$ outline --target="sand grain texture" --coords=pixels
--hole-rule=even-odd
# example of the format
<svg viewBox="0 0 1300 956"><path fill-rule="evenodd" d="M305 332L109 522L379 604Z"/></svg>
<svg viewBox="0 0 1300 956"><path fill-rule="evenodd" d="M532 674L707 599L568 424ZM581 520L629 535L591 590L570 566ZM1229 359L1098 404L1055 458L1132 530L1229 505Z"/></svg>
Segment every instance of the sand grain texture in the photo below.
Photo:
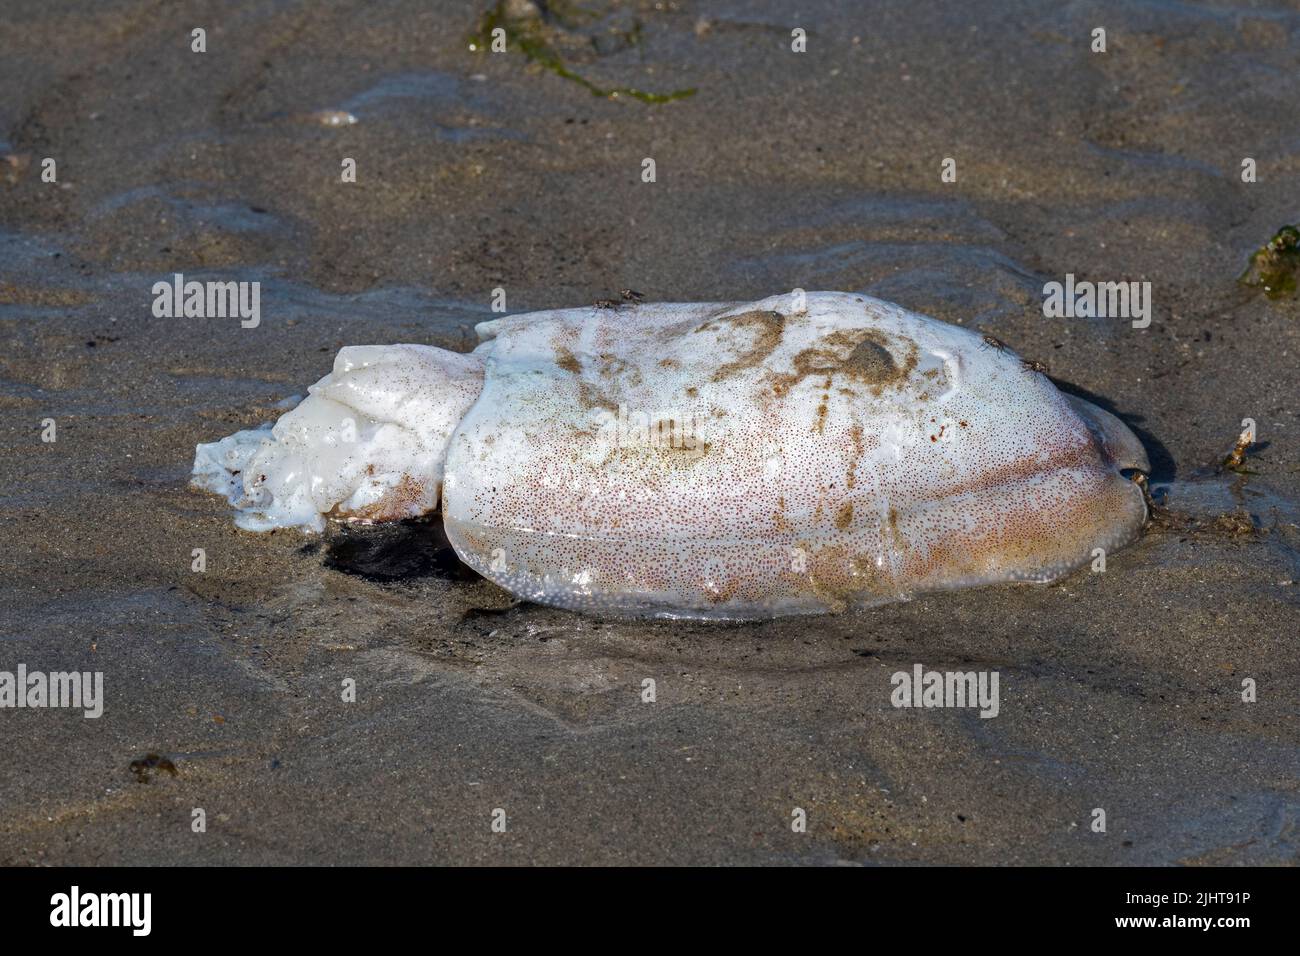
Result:
<svg viewBox="0 0 1300 956"><path fill-rule="evenodd" d="M0 863L1295 863L1300 852L1300 606L1297 513L1300 305L1246 293L1234 284L1251 251L1300 214L1300 13L1286 4L888 2L866 17L837 2L805 3L797 25L780 3L592 4L613 28L641 19L640 44L576 44L575 64L596 83L699 92L663 106L603 99L514 55L472 55L465 3L328 4L9 0L0 11L0 158L0 250L0 669L103 670L107 700L99 721L64 711L0 711ZM513 311L581 305L632 287L653 300L744 300L797 288L859 290L997 336L1123 417L1145 440L1173 516L1106 564L1050 587L1004 587L937 595L860 614L744 626L612 623L525 605L458 571L427 528L333 541L237 532L223 503L185 488L194 445L264 421L326 371L341 345L406 341L467 349L498 285ZM171 276L262 281L262 324L152 317L150 287ZM1145 331L1120 320L1043 318L1041 285L1065 277L1152 282L1156 313ZM892 708L889 675L913 666L1000 672L1001 714ZM1244 416L1257 420L1261 442L1244 477L1203 472L1230 449ZM178 769L139 783L129 764L155 752ZM358 123L334 128L303 118L322 110L350 111ZM408 557L385 583L339 569L391 568L394 553ZM790 26L808 29L809 53L789 53ZM1108 54L1087 51L1095 23L1108 27ZM189 52L192 26L208 27L208 53ZM59 183L39 181L44 156L58 159ZM1258 160L1259 182L1240 182L1242 156ZM358 183L339 183L342 158L357 159ZM808 810L808 833L790 832L792 808ZM958 182L940 183L940 161L957 159ZM1093 807L1106 809L1108 833L1089 831ZM192 808L206 809L208 833L190 832ZM207 572L190 572L191 549L206 548ZM507 834L489 831L495 807L507 809ZM43 418L58 421L58 442L40 442ZM640 182L644 157L656 158L658 182ZM1240 702L1245 677L1258 682L1258 703ZM642 679L656 680L658 703L641 703ZM357 681L357 703L339 700L345 678Z"/></svg>

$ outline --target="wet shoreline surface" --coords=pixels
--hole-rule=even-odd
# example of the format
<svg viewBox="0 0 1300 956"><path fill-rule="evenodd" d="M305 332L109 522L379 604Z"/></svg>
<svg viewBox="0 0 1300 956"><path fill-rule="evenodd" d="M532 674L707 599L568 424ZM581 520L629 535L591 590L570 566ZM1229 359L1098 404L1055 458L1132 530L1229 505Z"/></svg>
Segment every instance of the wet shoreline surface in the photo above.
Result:
<svg viewBox="0 0 1300 956"><path fill-rule="evenodd" d="M1299 13L1279 5L963 3L806 4L797 23L781 3L585 3L592 16L548 28L562 62L596 86L696 93L664 104L605 98L521 55L470 52L482 3L351 4L55 3L16 0L0 11L0 401L5 409L0 467L0 670L103 671L105 713L0 709L0 863L689 863L1272 864L1296 862L1300 795L1297 389L1300 303L1256 294L1235 282L1253 250L1300 217ZM520 603L451 560L435 525L254 535L235 530L225 503L186 488L195 445L272 419L328 369L339 346L415 341L466 351L499 286L511 312L588 304L630 286L654 301L754 299L795 288L859 291L998 337L1128 423L1146 443L1163 512L1137 543L1056 584L950 592L840 616L739 625L601 620ZM261 323L153 316L151 286L179 272L189 279L261 281ZM891 707L891 674L925 669L999 672L1000 713ZM1152 282L1153 321L1044 317L1042 287L1065 278ZM1247 417L1258 424L1245 475L1217 468ZM790 53L791 28L808 30L808 53ZM192 27L206 26L208 53L190 52ZM1089 52L1090 30L1107 28L1107 53ZM340 183L342 158L357 159L357 183ZM41 183L42 158L57 159L58 182ZM321 111L349 112L355 124L325 125ZM939 180L944 157L957 159L957 182ZM1258 162L1258 182L1240 181L1245 156ZM807 811L807 833L791 832L793 808ZM207 833L191 832L193 808L206 810ZM657 182L641 182L643 158L656 160ZM493 809L507 811L506 833L491 832Z"/></svg>

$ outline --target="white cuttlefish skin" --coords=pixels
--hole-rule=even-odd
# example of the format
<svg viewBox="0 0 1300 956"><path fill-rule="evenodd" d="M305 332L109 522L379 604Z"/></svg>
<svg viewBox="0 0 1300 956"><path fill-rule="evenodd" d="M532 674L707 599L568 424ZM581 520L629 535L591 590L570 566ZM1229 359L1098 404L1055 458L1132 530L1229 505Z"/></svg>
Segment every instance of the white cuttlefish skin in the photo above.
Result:
<svg viewBox="0 0 1300 956"><path fill-rule="evenodd" d="M860 294L814 293L743 303L665 304L541 311L479 324L479 348L467 355L416 345L345 348L306 400L274 425L197 447L194 484L228 496L243 528L324 527L325 516L388 521L441 509L448 538L467 565L524 599L600 613L738 619L830 611L894 600L918 591L1009 581L1050 581L1133 539L1147 518L1142 491L1121 472L1150 470L1141 444L1121 421L1085 401L1060 393L1048 379L972 332Z"/></svg>
<svg viewBox="0 0 1300 956"><path fill-rule="evenodd" d="M241 528L258 531L295 526L321 532L329 515L360 520L395 520L418 516L438 507L447 440L482 389L483 365L479 358L420 345L344 347L337 355L332 372L310 387L308 397L271 426L239 432L217 442L197 446L192 484L226 496L239 511L235 521Z"/></svg>

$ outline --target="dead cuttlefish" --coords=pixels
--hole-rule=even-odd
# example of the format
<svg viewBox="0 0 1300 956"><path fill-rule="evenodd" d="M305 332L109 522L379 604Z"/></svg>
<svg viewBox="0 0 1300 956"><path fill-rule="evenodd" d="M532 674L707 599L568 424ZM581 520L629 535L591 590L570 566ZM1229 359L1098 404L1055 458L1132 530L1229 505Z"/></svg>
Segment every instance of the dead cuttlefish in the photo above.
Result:
<svg viewBox="0 0 1300 956"><path fill-rule="evenodd" d="M197 447L193 484L227 496L243 529L324 528L326 518L387 522L441 510L447 535L463 562L524 600L598 613L694 618L745 619L824 612L900 599L917 592L1011 581L1049 582L1134 539L1147 517L1142 490L1125 475L1149 471L1147 456L1134 434L1112 414L1057 389L1045 375L1028 374L1014 351L986 348L980 335L863 295L797 292L750 303L648 304L535 312L480 323L480 345L468 355L420 345L347 347L302 403L274 423Z"/></svg>

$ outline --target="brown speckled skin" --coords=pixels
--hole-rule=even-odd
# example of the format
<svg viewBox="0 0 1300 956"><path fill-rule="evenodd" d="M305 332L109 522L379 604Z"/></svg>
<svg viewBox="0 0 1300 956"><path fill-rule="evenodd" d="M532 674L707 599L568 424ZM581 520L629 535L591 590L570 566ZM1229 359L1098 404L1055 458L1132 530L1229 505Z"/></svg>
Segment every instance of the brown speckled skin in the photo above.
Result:
<svg viewBox="0 0 1300 956"><path fill-rule="evenodd" d="M1147 517L1142 493L1120 470L1148 468L1140 444L1120 422L1093 406L1062 395L1045 377L1025 371L1016 355L982 348L979 336L868 297L818 292L801 304L784 295L755 303L645 306L623 311L571 310L505 319L481 326L488 369L484 393L451 439L443 508L448 537L468 564L514 593L538 602L605 613L738 619L821 612L897 599L919 591L1006 581L1049 581L1133 539ZM616 426L640 413L646 422L688 420L698 425L692 448Z"/></svg>

